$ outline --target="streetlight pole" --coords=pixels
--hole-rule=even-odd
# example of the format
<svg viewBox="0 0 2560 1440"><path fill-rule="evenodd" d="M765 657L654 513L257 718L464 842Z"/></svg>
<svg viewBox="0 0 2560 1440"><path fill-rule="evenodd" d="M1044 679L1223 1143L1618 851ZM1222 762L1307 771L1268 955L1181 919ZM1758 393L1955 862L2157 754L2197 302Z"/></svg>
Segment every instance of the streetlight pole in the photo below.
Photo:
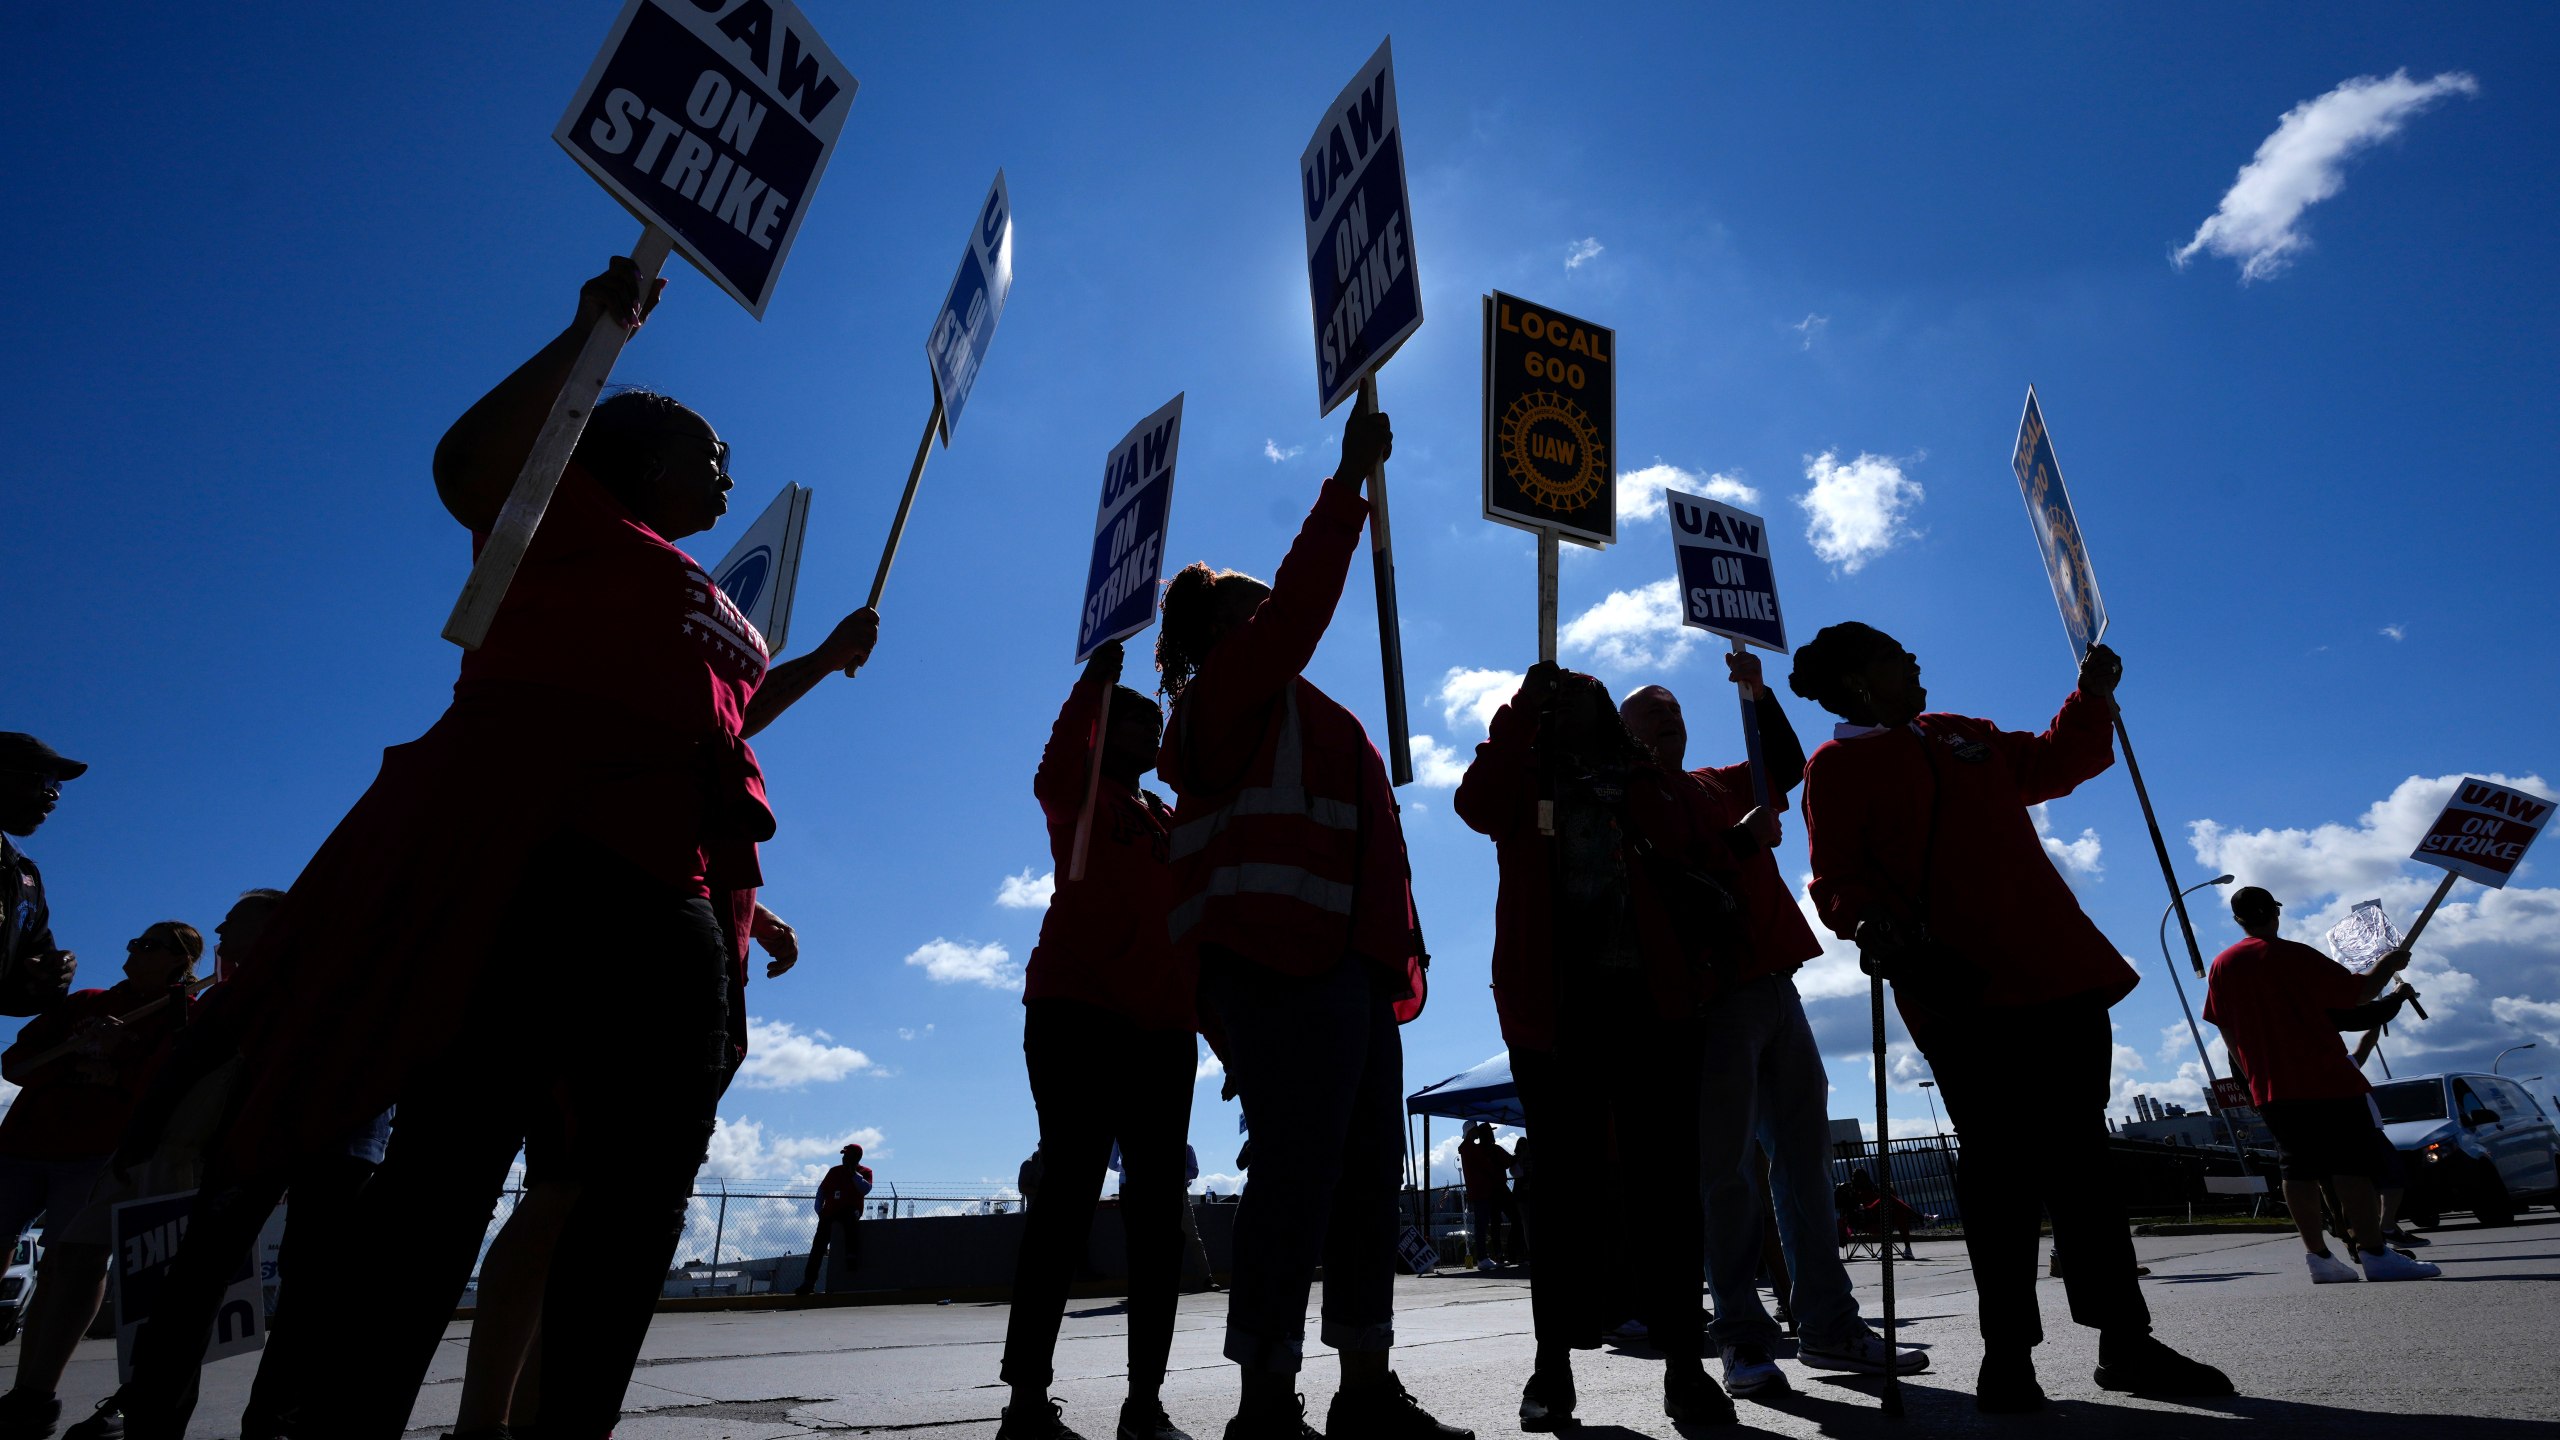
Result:
<svg viewBox="0 0 2560 1440"><path fill-rule="evenodd" d="M2513 1053L2519 1050L2538 1048L2538 1042L2526 1042L2521 1044L2508 1047L2499 1052L2492 1065L2492 1074L2500 1073L2498 1068L2507 1054Z"/></svg>
<svg viewBox="0 0 2560 1440"><path fill-rule="evenodd" d="M1942 1132L1934 1102L1935 1083L1933 1079L1924 1079L1917 1084L1928 1097L1932 1115L1933 1137L1942 1138Z"/></svg>
<svg viewBox="0 0 2560 1440"><path fill-rule="evenodd" d="M2165 907L2158 926L2158 939L2165 967L2170 975L2207 1080L2208 1107L2220 1117L2242 1175L2251 1174L2237 1130L2227 1107L2211 1092L2219 1082L2166 941L2165 929L2170 913L2181 905L2185 896L2203 888L2230 884L2236 877L2226 873L2178 892L2169 907Z"/></svg>

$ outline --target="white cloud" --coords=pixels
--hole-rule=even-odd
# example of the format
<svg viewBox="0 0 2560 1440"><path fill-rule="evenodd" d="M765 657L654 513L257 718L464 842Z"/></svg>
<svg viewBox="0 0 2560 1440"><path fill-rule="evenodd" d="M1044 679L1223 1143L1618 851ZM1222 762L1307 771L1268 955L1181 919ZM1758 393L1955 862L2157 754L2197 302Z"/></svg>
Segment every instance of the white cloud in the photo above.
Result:
<svg viewBox="0 0 2560 1440"><path fill-rule="evenodd" d="M1020 966L1012 961L1005 946L997 942L974 946L938 937L905 957L905 964L921 968L938 984L973 983L1000 990L1020 990L1023 978Z"/></svg>
<svg viewBox="0 0 2560 1440"><path fill-rule="evenodd" d="M1840 462L1833 450L1806 459L1805 475L1814 485L1795 499L1809 517L1807 537L1818 558L1851 574L1917 533L1909 524L1909 513L1925 499L1923 487L1905 476L1898 461L1864 452L1847 463Z"/></svg>
<svg viewBox="0 0 2560 1440"><path fill-rule="evenodd" d="M1305 447L1301 445L1282 447L1274 439L1266 438L1263 448L1263 453L1268 460L1275 464L1283 463L1293 459L1304 453Z"/></svg>
<svg viewBox="0 0 2560 1440"><path fill-rule="evenodd" d="M1569 245L1564 267L1569 271L1577 269L1601 254L1605 247L1594 237L1586 237Z"/></svg>
<svg viewBox="0 0 2560 1440"><path fill-rule="evenodd" d="M2084 827L2076 840L2064 841L2053 834L2047 804L2036 804L2028 810L2045 849L2058 868L2067 875L2096 876L2102 872L2102 845L2095 829Z"/></svg>
<svg viewBox="0 0 2560 1440"><path fill-rule="evenodd" d="M1428 789L1451 789L1461 782L1468 767L1469 756L1423 733L1408 737L1416 784Z"/></svg>
<svg viewBox="0 0 2560 1440"><path fill-rule="evenodd" d="M2399 1071L2485 1066L2496 1049L2516 1042L2518 1027L2542 1021L2547 1003L2530 997L2560 994L2560 887L2535 887L2532 861L2501 891L2458 882L2421 937L2406 978L2423 993L2429 1020L2406 1012L2394 1022L2383 1049ZM2285 904L2285 934L2326 951L2325 934L2358 901L2377 898L2397 923L2410 925L2444 874L2406 859L2463 776L2408 777L2349 823L2326 823L2307 828L2238 829L2210 819L2190 823L2190 842L2203 865L2232 872L2240 884L2263 886ZM2540 794L2552 793L2542 777L2492 774L2483 778ZM2227 917L2199 914L2199 927L2232 934Z"/></svg>
<svg viewBox="0 0 2560 1440"><path fill-rule="evenodd" d="M2239 262L2243 283L2276 276L2310 243L2298 227L2306 209L2342 190L2344 162L2355 154L2397 133L2406 121L2448 94L2476 95L2479 83L2467 73L2449 72L2414 82L2403 68L2386 77L2358 76L2288 111L2189 242L2173 254L2173 264L2181 268L2204 250Z"/></svg>
<svg viewBox="0 0 2560 1440"><path fill-rule="evenodd" d="M840 1080L849 1076L879 1070L862 1051L830 1043L824 1031L803 1034L790 1022L749 1018L749 1052L736 1077L736 1084L749 1089L784 1089Z"/></svg>
<svg viewBox="0 0 2560 1440"><path fill-rule="evenodd" d="M1443 677L1437 696L1448 724L1458 726L1462 716L1471 718L1478 730L1488 730L1492 717L1517 691L1524 678L1521 673L1495 669L1453 667Z"/></svg>
<svg viewBox="0 0 2560 1440"><path fill-rule="evenodd" d="M1199 1048L1199 1054L1195 1070L1195 1084L1224 1074L1223 1063L1214 1051L1203 1045Z"/></svg>
<svg viewBox="0 0 2560 1440"><path fill-rule="evenodd" d="M1027 866L1023 872L1005 878L1001 883L995 902L1000 908L1045 910L1051 903L1056 888L1054 871L1041 873L1036 878Z"/></svg>
<svg viewBox="0 0 2560 1440"><path fill-rule="evenodd" d="M1631 524L1663 520L1667 510L1666 487L1736 505L1751 506L1759 504L1761 492L1735 477L1721 473L1702 474L1658 461L1651 465L1617 475L1616 510L1618 520Z"/></svg>
<svg viewBox="0 0 2560 1440"><path fill-rule="evenodd" d="M2492 1016L2496 1021L2530 1035L2545 1049L2560 1049L2560 1002L2538 1001L2525 997L2500 996L2491 1001ZM2544 1068L2550 1068L2554 1061L2542 1061Z"/></svg>
<svg viewBox="0 0 2560 1440"><path fill-rule="evenodd" d="M2402 624L2395 623L2383 626L2378 633L2396 642L2404 640L2406 633L2406 627Z"/></svg>
<svg viewBox="0 0 2560 1440"><path fill-rule="evenodd" d="M813 1183L840 1159L841 1148L850 1142L864 1145L866 1164L888 1158L895 1152L885 1149L883 1132L875 1127L862 1127L834 1135L768 1137L762 1123L747 1118L718 1118L702 1171L703 1175L733 1179L764 1179Z"/></svg>
<svg viewBox="0 0 2560 1440"><path fill-rule="evenodd" d="M1829 317L1809 312L1803 320L1789 326L1800 334L1800 350L1809 351L1815 340L1827 326Z"/></svg>
<svg viewBox="0 0 2560 1440"><path fill-rule="evenodd" d="M1702 632L1684 627L1676 580L1665 578L1631 591L1616 591L1559 627L1559 650L1589 656L1600 668L1617 672L1673 668L1695 647Z"/></svg>
<svg viewBox="0 0 2560 1440"><path fill-rule="evenodd" d="M932 1035L935 1029L934 1023L928 1023L919 1029L908 1027L900 1027L896 1033L901 1041L911 1041Z"/></svg>

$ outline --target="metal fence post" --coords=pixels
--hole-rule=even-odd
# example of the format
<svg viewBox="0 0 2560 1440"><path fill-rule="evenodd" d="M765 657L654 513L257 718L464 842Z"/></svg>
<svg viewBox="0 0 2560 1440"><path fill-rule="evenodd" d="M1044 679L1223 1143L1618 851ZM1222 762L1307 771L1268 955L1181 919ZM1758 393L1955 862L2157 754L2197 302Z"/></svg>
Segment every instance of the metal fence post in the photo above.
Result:
<svg viewBox="0 0 2560 1440"><path fill-rule="evenodd" d="M725 1218L727 1202L726 1181L722 1180L715 1220L715 1240L711 1257L711 1292L717 1294L717 1277L721 1263L725 1234Z"/></svg>

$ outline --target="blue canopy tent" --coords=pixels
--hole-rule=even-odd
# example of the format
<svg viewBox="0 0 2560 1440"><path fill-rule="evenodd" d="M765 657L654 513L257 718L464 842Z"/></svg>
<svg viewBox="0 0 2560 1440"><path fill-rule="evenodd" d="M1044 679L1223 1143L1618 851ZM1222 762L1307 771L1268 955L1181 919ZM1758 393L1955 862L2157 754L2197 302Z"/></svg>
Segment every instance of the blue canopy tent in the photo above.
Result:
<svg viewBox="0 0 2560 1440"><path fill-rule="evenodd" d="M1429 1191L1430 1119L1435 1116L1467 1122L1481 1120L1500 1125L1525 1127L1525 1117L1507 1050L1470 1069L1416 1091L1407 1100L1408 1117L1421 1116L1421 1138L1413 1180L1417 1207L1421 1206L1423 1193Z"/></svg>

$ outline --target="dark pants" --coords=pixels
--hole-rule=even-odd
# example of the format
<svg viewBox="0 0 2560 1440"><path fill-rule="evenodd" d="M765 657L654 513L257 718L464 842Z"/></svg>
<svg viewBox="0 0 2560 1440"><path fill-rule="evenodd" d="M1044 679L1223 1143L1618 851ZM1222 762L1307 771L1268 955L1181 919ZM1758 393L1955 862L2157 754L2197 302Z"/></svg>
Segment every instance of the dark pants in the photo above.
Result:
<svg viewBox="0 0 2560 1440"><path fill-rule="evenodd" d="M511 1162L541 1107L566 1107L566 1152L545 1177L585 1181L553 1254L542 1315L542 1433L565 1440L592 1440L610 1434L682 1227L734 1053L727 1029L729 932L710 901L675 891L589 842L566 840L546 846L507 925L508 953L493 958L462 1037L406 1087L386 1161L360 1204L359 1228L374 1250L327 1265L309 1318L328 1353L314 1361L332 1436L398 1437L482 1245Z"/></svg>
<svg viewBox="0 0 2560 1440"><path fill-rule="evenodd" d="M861 1253L861 1235L858 1224L862 1201L848 1202L848 1212L817 1221L801 1284L802 1291L814 1291L821 1287L823 1263L833 1245L837 1256L833 1282L824 1287L831 1290L852 1276L859 1268Z"/></svg>
<svg viewBox="0 0 2560 1440"><path fill-rule="evenodd" d="M1290 977L1216 947L1203 947L1199 1002L1223 1030L1229 1067L1251 1125L1251 1168L1236 1219L1225 1356L1248 1369L1292 1375L1302 1368L1306 1307L1318 1263L1325 1273L1321 1339L1337 1350L1384 1351L1393 1347L1393 1290L1404 1150L1400 1038L1383 971L1353 955L1316 977Z"/></svg>
<svg viewBox="0 0 2560 1440"><path fill-rule="evenodd" d="M362 1239L352 1225L361 1191L376 1168L370 1160L343 1155L314 1157L294 1170L288 1186L272 1184L210 1187L199 1196L156 1305L135 1339L132 1377L119 1392L130 1440L179 1440L197 1405L199 1376L220 1302L280 1198L291 1202L279 1256L280 1284L274 1328L265 1342L241 1427L245 1436L271 1435L300 1409L314 1382L309 1363L316 1337L311 1326L297 1323L305 1307L286 1308L286 1299L305 1296L311 1287L293 1283L297 1265L341 1264Z"/></svg>
<svg viewBox="0 0 2560 1440"><path fill-rule="evenodd" d="M1698 1357L1704 1340L1704 1213L1699 1171L1699 1053L1693 1028L1641 1020L1611 1037L1563 1035L1556 1051L1513 1050L1513 1072L1542 1175L1579 1177L1575 1182L1532 1185L1528 1205L1538 1251L1531 1275L1533 1326L1541 1351L1597 1347L1618 1295L1627 1293L1665 1356Z"/></svg>
<svg viewBox="0 0 2560 1440"><path fill-rule="evenodd" d="M1187 1181L1185 1145L1197 1062L1196 1044L1190 1031L1145 1031L1110 1011L1065 999L1040 999L1025 1005L1024 1047L1046 1169L1037 1205L1030 1209L1018 1258L1001 1374L1009 1385L1044 1388L1051 1379L1053 1354L1070 1285L1081 1263L1114 1140L1120 1145L1123 1171L1119 1202L1126 1243L1129 1371L1132 1392L1153 1393L1163 1381L1173 1333L1183 1250Z"/></svg>
<svg viewBox="0 0 2560 1440"><path fill-rule="evenodd" d="M2151 1319L2138 1285L2128 1220L2113 1183L2105 1122L2113 1043L2106 1005L2094 997L2075 997L2038 1006L1978 1009L1961 1020L1916 1034L1963 1145L1957 1184L1985 1347L1996 1351L2040 1344L2043 1333L2035 1294L2041 1212L2050 1212L2057 1246L2068 1244L2072 1259L2063 1279L2073 1320L2103 1332L2148 1333Z"/></svg>

